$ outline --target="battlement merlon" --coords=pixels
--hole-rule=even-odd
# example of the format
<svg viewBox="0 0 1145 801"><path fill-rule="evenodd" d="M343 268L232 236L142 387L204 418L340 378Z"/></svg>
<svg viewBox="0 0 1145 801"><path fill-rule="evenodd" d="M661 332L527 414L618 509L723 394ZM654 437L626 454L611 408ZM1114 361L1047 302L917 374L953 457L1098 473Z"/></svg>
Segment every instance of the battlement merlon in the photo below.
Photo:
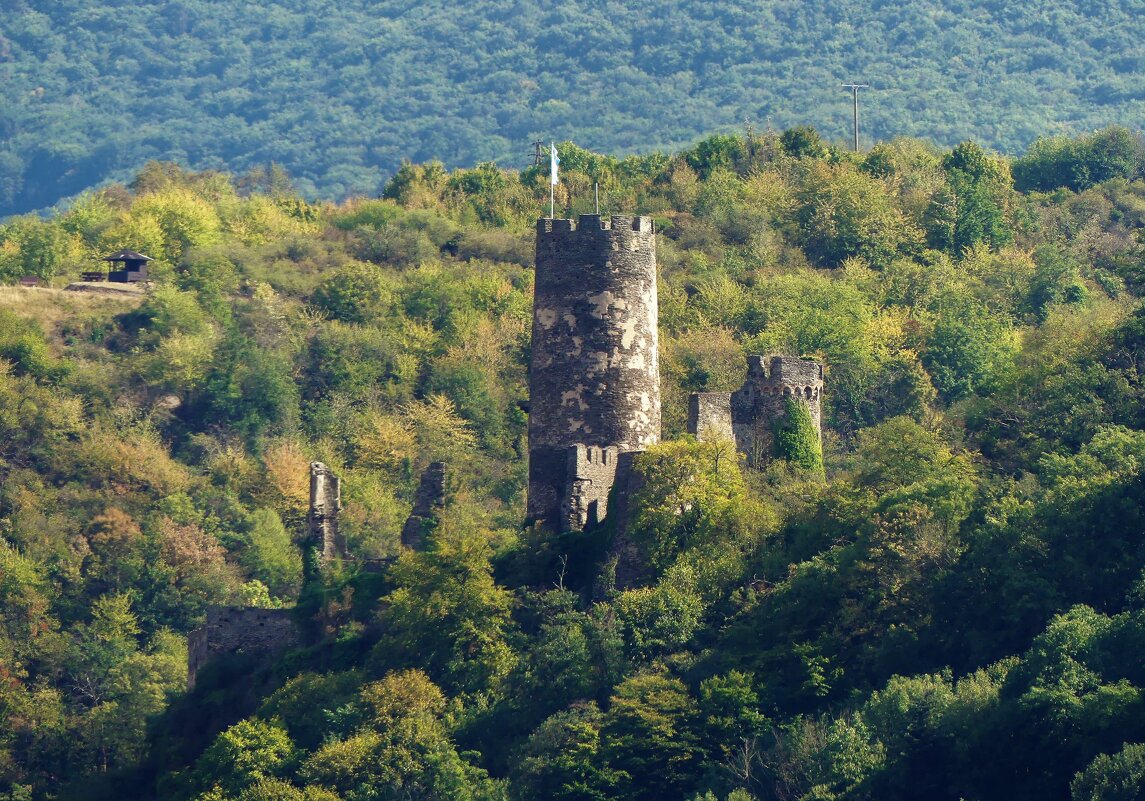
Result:
<svg viewBox="0 0 1145 801"><path fill-rule="evenodd" d="M579 220L546 218L538 219L536 229L538 241L557 241L574 237L579 239L600 236L606 239L625 233L647 236L651 240L653 232L653 222L651 217L645 216L615 215L605 218L600 215L587 215L580 215Z"/></svg>
<svg viewBox="0 0 1145 801"><path fill-rule="evenodd" d="M822 388L824 380L824 368L822 363L797 357L768 354L770 355L749 355L748 360L748 374L751 379L775 386L790 386Z"/></svg>
<svg viewBox="0 0 1145 801"><path fill-rule="evenodd" d="M598 473L598 468L606 468L615 472L619 450L615 447L587 446L583 444L577 444L570 447L568 451L569 457L568 465L570 477L579 478L585 477L592 478Z"/></svg>

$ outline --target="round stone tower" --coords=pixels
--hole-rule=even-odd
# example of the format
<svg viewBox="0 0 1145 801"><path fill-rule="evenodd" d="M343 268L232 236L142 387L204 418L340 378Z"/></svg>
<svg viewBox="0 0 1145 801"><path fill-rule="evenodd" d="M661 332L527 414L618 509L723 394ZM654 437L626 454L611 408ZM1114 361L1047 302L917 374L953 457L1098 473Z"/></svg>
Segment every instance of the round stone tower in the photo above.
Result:
<svg viewBox="0 0 1145 801"><path fill-rule="evenodd" d="M642 450L660 440L661 406L659 389L655 239L649 217L582 215L579 220L541 219L537 223L535 288L530 377L528 520L539 520L559 529L581 528L585 521L602 520L612 479L601 473L609 473L609 453L613 453L611 473L625 453ZM601 453L600 464L590 458Z"/></svg>
<svg viewBox="0 0 1145 801"><path fill-rule="evenodd" d="M730 399L731 423L738 449L747 456L749 463L758 465L770 458L774 450L774 434L776 427L786 419L789 399L802 404L808 408L816 432L821 440L821 400L824 387L824 371L822 363L790 356L770 355L766 356L752 355L748 357L748 376L742 388L732 393Z"/></svg>

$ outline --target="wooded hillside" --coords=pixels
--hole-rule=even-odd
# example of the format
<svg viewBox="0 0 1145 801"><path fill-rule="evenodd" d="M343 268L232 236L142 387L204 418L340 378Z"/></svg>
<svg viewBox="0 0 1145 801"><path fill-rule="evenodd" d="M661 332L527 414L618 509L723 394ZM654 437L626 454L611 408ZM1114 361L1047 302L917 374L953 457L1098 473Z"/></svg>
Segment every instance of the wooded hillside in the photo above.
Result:
<svg viewBox="0 0 1145 801"><path fill-rule="evenodd" d="M605 211L650 213L658 225L664 442L641 457L631 536L645 572L634 586L618 586L607 559L612 531L566 536L522 527L533 225L548 199L547 166L518 173L487 166L449 171L438 162L403 166L378 199L312 205L296 195L282 174L225 175L151 163L129 184L87 194L53 219L18 218L0 227L0 277L42 276L50 288L0 288L0 798L364 801L368 799L590 799L736 801L947 799L1115 801L1140 797L1145 775L1145 241L1145 145L1125 128L1045 141L1014 162L967 141L947 151L902 138L855 157L826 146L812 128L775 135L715 136L680 154L619 159L563 144L559 213L589 212L596 180ZM775 459L761 472L683 434L687 392L738 387L749 352L812 356L826 363L823 461ZM211 666L185 694L186 637L211 604L292 605L328 639L265 663L240 656ZM343 532L359 562L300 589L308 465L321 459L343 479ZM154 256L150 293L109 299L61 290L104 255L127 246ZM401 551L398 538L422 468L438 459L449 465L451 504L421 552Z"/></svg>
<svg viewBox="0 0 1145 801"><path fill-rule="evenodd" d="M256 0L242 4L217 0L9 0L0 16L0 216L44 208L108 179L126 181L150 158L241 172L274 162L284 165L308 199L375 194L406 157L416 162L440 159L450 168L491 160L512 168L527 165L533 139L573 139L593 149L620 154L679 148L715 131L814 124L832 141L850 135L850 97L839 85L852 80L872 84L862 99L865 132L873 138L924 137L948 148L968 137L1003 152L1018 153L1040 135L1083 133L1116 122L1140 128L1145 79L1141 0L1092 3L1031 0L1018 7L998 0L804 3L787 0L687 2L653 0L630 10L583 0L554 5L527 0L485 0L458 5L386 0Z"/></svg>

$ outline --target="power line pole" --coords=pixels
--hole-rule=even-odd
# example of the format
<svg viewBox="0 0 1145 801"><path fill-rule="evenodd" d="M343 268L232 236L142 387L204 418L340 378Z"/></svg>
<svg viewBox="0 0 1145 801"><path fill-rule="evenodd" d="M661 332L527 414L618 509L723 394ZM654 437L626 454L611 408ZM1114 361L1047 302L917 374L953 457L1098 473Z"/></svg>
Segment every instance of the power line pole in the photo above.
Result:
<svg viewBox="0 0 1145 801"><path fill-rule="evenodd" d="M543 141L536 141L531 143L534 149L533 160L533 166L539 166L543 164L543 159L544 155L542 151L543 145Z"/></svg>
<svg viewBox="0 0 1145 801"><path fill-rule="evenodd" d="M858 90L862 88L869 88L868 84L858 84L853 83L842 85L842 88L848 88L852 91L853 103L853 148L854 152L859 152L859 115Z"/></svg>

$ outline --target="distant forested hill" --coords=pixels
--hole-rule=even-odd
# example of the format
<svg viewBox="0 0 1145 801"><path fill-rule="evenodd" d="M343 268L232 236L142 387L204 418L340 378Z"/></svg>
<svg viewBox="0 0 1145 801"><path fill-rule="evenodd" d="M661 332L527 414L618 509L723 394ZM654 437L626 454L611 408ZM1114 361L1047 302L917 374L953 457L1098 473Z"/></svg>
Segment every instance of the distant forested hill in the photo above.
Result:
<svg viewBox="0 0 1145 801"><path fill-rule="evenodd" d="M873 137L920 136L948 145L967 138L1012 153L1041 134L1075 133L1112 123L1141 126L1145 68L1142 0L1007 3L996 0L807 3L788 0L646 0L638 11L593 0L555 4L524 0L447 3L406 0L258 0L242 3L211 0L5 0L0 22L0 216L37 209L109 178L123 179L149 159L169 159L197 168L223 167L239 172L274 161L284 165L306 195L331 197L374 192L404 157L467 166L486 159L521 167L532 138L573 139L591 148L622 152L679 146L717 128L814 124L829 138L843 138L849 127L849 95L838 86L845 79L867 80L866 129Z"/></svg>

